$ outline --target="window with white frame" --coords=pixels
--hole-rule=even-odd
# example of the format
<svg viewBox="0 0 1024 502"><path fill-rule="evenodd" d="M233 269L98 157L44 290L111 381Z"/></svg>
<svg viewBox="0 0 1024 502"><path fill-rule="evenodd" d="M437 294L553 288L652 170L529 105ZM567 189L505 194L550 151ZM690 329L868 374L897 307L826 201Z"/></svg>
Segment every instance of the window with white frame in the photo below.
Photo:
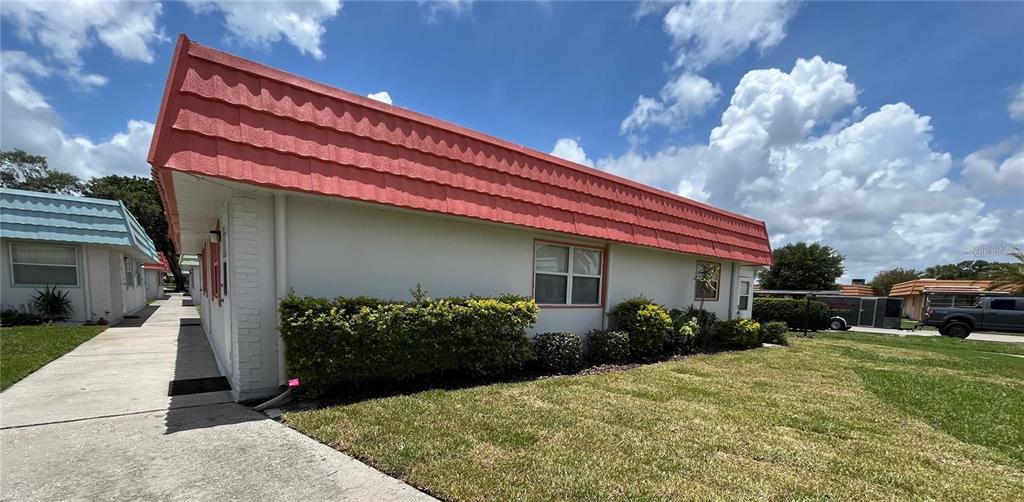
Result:
<svg viewBox="0 0 1024 502"><path fill-rule="evenodd" d="M78 286L78 260L76 248L71 246L30 243L10 243L12 279L14 285L19 286L23 285L30 286L46 285L65 286Z"/></svg>
<svg viewBox="0 0 1024 502"><path fill-rule="evenodd" d="M738 310L745 311L749 309L750 303L750 297L751 281L740 281L740 295L738 305Z"/></svg>
<svg viewBox="0 0 1024 502"><path fill-rule="evenodd" d="M534 291L536 301L542 305L599 305L602 283L602 264L603 254L602 250L591 248L544 243L537 243L535 247L535 264Z"/></svg>
<svg viewBox="0 0 1024 502"><path fill-rule="evenodd" d="M708 262L698 261L695 282L695 300L716 301L719 299L719 289L721 273L721 264L712 262Z"/></svg>
<svg viewBox="0 0 1024 502"><path fill-rule="evenodd" d="M133 272L132 261L130 257L123 257L124 265L125 279L125 283L124 283L126 287L134 287L134 277Z"/></svg>

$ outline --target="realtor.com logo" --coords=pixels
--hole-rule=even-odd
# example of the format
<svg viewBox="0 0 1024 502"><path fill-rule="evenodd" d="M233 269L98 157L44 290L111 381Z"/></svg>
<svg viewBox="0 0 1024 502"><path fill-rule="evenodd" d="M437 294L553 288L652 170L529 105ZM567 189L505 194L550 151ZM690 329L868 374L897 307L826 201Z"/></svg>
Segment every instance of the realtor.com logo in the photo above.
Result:
<svg viewBox="0 0 1024 502"><path fill-rule="evenodd" d="M977 258L1005 256L1017 250L1012 247L1008 246L986 247L983 246L979 247L966 248L964 255Z"/></svg>

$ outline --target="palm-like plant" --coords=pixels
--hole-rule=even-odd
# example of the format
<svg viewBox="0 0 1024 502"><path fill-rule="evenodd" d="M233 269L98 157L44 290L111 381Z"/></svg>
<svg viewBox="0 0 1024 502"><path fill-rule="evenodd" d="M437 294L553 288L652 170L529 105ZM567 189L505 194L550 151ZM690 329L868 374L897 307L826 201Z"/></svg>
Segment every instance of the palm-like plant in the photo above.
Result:
<svg viewBox="0 0 1024 502"><path fill-rule="evenodd" d="M712 292L717 296L717 292L719 271L719 265L714 263L698 262L696 277L696 283L700 297L700 310L704 311L704 304L707 293ZM705 316L701 316L702 321ZM705 328L702 324L701 329Z"/></svg>
<svg viewBox="0 0 1024 502"><path fill-rule="evenodd" d="M55 286L46 285L44 290L36 290L36 295L32 300L33 307L46 319L50 321L66 319L73 310L73 306L67 291L60 290Z"/></svg>
<svg viewBox="0 0 1024 502"><path fill-rule="evenodd" d="M993 282L988 287L989 290L998 290L1007 291L1015 295L1024 295L1024 252L1019 248L1015 248L1009 255L1017 260L1017 262L1003 263L995 263L991 264L989 269L983 277Z"/></svg>

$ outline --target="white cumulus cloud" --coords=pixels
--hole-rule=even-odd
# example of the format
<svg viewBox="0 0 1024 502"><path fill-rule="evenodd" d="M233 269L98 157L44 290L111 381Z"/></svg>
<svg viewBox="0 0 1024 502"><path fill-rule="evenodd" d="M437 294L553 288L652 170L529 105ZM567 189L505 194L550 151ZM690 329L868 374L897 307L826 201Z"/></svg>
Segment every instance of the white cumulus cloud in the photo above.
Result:
<svg viewBox="0 0 1024 502"><path fill-rule="evenodd" d="M702 115L718 98L721 93L720 88L703 77L690 73L683 73L665 85L661 90L659 99L650 98L640 95L631 112L620 125L620 131L625 132L635 129L641 130L653 125L676 127L682 126L692 118Z"/></svg>
<svg viewBox="0 0 1024 502"><path fill-rule="evenodd" d="M107 47L118 57L127 60L149 63L153 61L152 45L168 41L156 21L163 9L160 3L117 0L61 2L7 0L0 3L0 14L11 22L19 38L37 44L46 50L48 56L63 67L65 76L78 84L87 87L104 85L107 81L106 77L85 72L82 53L98 42Z"/></svg>
<svg viewBox="0 0 1024 502"><path fill-rule="evenodd" d="M1008 112L1011 118L1018 120L1024 120L1024 84L1022 84L1015 89L1010 102L1008 105Z"/></svg>
<svg viewBox="0 0 1024 502"><path fill-rule="evenodd" d="M1019 203L1024 203L1024 142L1019 138L1011 138L994 145L980 149L966 156L963 161L964 167L962 173L966 183L975 193L993 196L1016 196Z"/></svg>
<svg viewBox="0 0 1024 502"><path fill-rule="evenodd" d="M1024 192L1021 186L1024 149L1019 142L1005 142L966 157L962 177L955 178L953 156L935 147L931 119L902 102L884 105L868 113L857 105L857 87L849 77L845 66L816 57L798 60L789 72L777 69L752 70L742 77L718 126L711 131L706 144L672 145L653 152L639 151L635 145L626 153L597 160L598 168L765 220L775 246L799 240L823 241L846 255L847 277L871 277L877 270L894 266L924 267L938 262L965 260L969 248L1020 245L1024 231L1017 218L1023 213L1020 200L994 199L985 194L998 188L1001 194Z"/></svg>
<svg viewBox="0 0 1024 502"><path fill-rule="evenodd" d="M663 18L664 30L671 36L676 53L676 64L696 71L712 63L729 60L753 47L763 51L778 45L785 37L787 24L797 9L794 3L783 1L697 0L687 0L679 3L670 8Z"/></svg>
<svg viewBox="0 0 1024 502"><path fill-rule="evenodd" d="M266 46L284 39L297 48L301 53L310 55L317 59L324 59L324 54L321 48L322 38L326 30L325 23L334 18L341 10L342 4L340 0L295 1L281 0L246 1L242 0L186 0L189 7L196 13L222 12L224 16L229 38L245 44L257 46Z"/></svg>
<svg viewBox="0 0 1024 502"><path fill-rule="evenodd" d="M586 154L579 142L579 138L559 138L555 144L550 154L576 163L593 167L594 163Z"/></svg>
<svg viewBox="0 0 1024 502"><path fill-rule="evenodd" d="M393 103L390 94L386 91L379 91L381 92L372 93L368 94L367 97L390 105Z"/></svg>
<svg viewBox="0 0 1024 502"><path fill-rule="evenodd" d="M0 150L20 149L47 157L50 166L56 169L68 171L85 178L110 174L149 176L149 169L146 157L154 126L149 121L129 120L124 130L103 141L96 141L85 136L64 134L63 121L44 96L30 84L27 75L42 77L52 74L48 67L22 53L3 51L0 69L0 81L2 88L0 103L3 113L0 123Z"/></svg>
<svg viewBox="0 0 1024 502"><path fill-rule="evenodd" d="M471 10L474 0L417 0L417 3L423 10L425 18L428 23L437 23L442 15L449 15L456 18L463 16Z"/></svg>

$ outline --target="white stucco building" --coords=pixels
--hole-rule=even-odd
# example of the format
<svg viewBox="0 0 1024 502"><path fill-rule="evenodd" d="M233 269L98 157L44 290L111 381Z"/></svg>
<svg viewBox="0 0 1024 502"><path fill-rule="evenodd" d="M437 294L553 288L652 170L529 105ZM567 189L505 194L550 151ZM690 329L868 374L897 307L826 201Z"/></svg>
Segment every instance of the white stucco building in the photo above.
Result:
<svg viewBox="0 0 1024 502"><path fill-rule="evenodd" d="M285 380L283 349L277 334L277 301L291 290L301 295L358 296L407 299L418 283L432 296L517 294L535 297L542 309L534 332L557 331L580 333L607 325L607 310L625 298L642 294L673 309L700 303L723 318L749 315L754 271L772 261L765 224L429 117L299 78L180 38L177 46L149 157L162 192L173 239L181 254L200 254L197 303L201 303L203 323L222 369L239 400L271 395ZM694 278L700 261L719 269L717 289L699 292Z"/></svg>
<svg viewBox="0 0 1024 502"><path fill-rule="evenodd" d="M113 323L146 305L146 280L142 265L157 262L157 254L153 243L131 213L117 201L0 188L0 307L30 311L33 298L47 285L68 293L72 308L68 321L79 322L105 320Z"/></svg>

